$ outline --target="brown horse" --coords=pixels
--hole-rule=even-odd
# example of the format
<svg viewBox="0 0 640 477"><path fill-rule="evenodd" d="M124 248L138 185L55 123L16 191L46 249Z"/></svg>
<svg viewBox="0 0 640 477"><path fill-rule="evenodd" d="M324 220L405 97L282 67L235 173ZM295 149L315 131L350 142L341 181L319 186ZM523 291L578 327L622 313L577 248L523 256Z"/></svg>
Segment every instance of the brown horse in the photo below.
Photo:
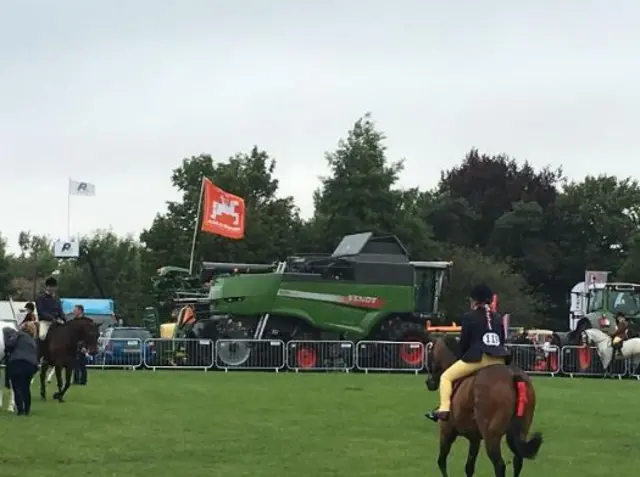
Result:
<svg viewBox="0 0 640 477"><path fill-rule="evenodd" d="M501 441L505 434L507 443L514 456L513 461L514 477L519 477L523 466L523 459L534 459L542 445L542 434L536 433L527 441L527 435L533 419L535 408L535 394L533 386L528 376L516 368L504 365L493 365L482 369L474 374L455 383L450 418L446 421L440 421L440 449L437 463L443 477L447 477L447 458L452 445L458 436L464 436L470 444L465 469L466 477L474 476L476 460L483 439L487 453L493 465L496 477L506 477L506 466L501 454ZM428 390L433 391L438 390L441 373L458 359L460 352L457 339L450 337L436 339L429 350L427 366L430 375L426 382Z"/></svg>
<svg viewBox="0 0 640 477"><path fill-rule="evenodd" d="M99 326L89 319L84 317L73 319L64 324L54 323L49 330L46 339L39 342L39 347L41 360L40 377L40 397L46 401L46 386L45 381L48 368L52 366L55 367L55 371L58 391L54 393L53 398L61 402L70 386L72 373L77 363L77 356L79 347L86 347L89 353L94 355L97 351L99 332ZM62 382L62 369L66 370L64 388Z"/></svg>

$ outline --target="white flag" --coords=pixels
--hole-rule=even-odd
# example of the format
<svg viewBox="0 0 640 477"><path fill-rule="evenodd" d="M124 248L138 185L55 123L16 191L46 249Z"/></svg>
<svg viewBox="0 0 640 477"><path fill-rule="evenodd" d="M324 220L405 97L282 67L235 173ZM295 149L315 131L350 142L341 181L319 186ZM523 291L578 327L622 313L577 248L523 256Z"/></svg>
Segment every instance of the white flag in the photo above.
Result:
<svg viewBox="0 0 640 477"><path fill-rule="evenodd" d="M83 182L71 180L69 180L69 195L76 196L95 196L95 185L87 182Z"/></svg>

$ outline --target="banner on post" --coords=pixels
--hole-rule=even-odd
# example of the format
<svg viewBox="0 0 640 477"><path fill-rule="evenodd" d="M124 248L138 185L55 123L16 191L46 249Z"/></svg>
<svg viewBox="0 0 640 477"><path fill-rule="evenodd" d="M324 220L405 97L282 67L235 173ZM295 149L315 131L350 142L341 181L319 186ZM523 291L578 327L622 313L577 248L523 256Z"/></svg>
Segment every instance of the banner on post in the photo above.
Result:
<svg viewBox="0 0 640 477"><path fill-rule="evenodd" d="M55 258L78 258L80 254L80 249L79 242L74 239L69 239L65 240L56 240L53 245L53 250Z"/></svg>
<svg viewBox="0 0 640 477"><path fill-rule="evenodd" d="M242 239L244 236L245 222L245 206L244 199L240 197L227 192L215 185L209 180L205 178L203 181L204 192L203 194L201 231L214 234L231 239Z"/></svg>

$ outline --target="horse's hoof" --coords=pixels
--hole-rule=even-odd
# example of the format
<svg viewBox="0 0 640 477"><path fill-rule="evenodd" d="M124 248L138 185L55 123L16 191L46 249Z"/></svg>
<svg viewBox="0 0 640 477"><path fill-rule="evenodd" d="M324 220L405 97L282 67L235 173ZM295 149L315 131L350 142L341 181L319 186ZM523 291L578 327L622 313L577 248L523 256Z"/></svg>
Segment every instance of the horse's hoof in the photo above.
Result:
<svg viewBox="0 0 640 477"><path fill-rule="evenodd" d="M57 400L61 397L60 396L59 392L55 392L53 395L53 399L56 400Z"/></svg>

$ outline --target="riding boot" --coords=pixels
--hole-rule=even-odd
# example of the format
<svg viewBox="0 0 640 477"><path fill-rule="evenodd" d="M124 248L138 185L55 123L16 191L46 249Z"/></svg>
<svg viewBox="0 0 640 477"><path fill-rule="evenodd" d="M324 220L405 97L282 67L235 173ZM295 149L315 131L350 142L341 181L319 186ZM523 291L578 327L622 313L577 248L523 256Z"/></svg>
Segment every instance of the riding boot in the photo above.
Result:
<svg viewBox="0 0 640 477"><path fill-rule="evenodd" d="M425 414L425 418L426 417L434 422L443 421L447 421L449 418L450 412L448 411L441 411L437 409L435 409Z"/></svg>

